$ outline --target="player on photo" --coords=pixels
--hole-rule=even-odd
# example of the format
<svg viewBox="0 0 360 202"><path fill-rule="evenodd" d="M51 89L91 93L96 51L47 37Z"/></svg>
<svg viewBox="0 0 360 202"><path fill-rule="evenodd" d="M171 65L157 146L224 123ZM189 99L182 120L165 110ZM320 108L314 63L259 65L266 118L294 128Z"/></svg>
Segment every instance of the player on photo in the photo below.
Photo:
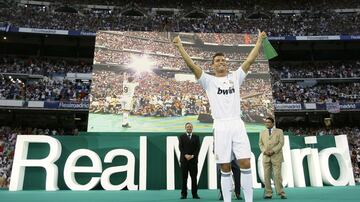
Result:
<svg viewBox="0 0 360 202"><path fill-rule="evenodd" d="M122 127L128 128L130 127L129 122L129 115L132 110L133 106L133 98L135 93L135 89L139 84L136 82L134 82L134 77L130 76L128 76L126 72L124 72L123 77L123 87L122 92L123 92L122 96L121 103L123 114L122 123Z"/></svg>

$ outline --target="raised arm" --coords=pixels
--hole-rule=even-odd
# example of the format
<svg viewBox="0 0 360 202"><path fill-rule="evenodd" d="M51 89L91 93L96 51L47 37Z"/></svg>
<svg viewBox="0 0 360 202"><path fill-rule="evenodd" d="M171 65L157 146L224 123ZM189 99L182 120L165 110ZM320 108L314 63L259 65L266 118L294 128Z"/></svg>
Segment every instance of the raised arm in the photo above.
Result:
<svg viewBox="0 0 360 202"><path fill-rule="evenodd" d="M182 57L187 65L193 73L195 75L196 79L199 79L201 77L202 71L201 67L200 67L193 62L193 61L187 53L184 48L182 44L181 40L179 36L176 36L173 40L174 45L176 46Z"/></svg>
<svg viewBox="0 0 360 202"><path fill-rule="evenodd" d="M245 61L242 65L242 68L245 73L247 73L249 71L250 67L254 62L258 55L262 44L263 39L265 39L267 37L265 32L260 32L262 31L258 30L258 38L254 48L252 50Z"/></svg>

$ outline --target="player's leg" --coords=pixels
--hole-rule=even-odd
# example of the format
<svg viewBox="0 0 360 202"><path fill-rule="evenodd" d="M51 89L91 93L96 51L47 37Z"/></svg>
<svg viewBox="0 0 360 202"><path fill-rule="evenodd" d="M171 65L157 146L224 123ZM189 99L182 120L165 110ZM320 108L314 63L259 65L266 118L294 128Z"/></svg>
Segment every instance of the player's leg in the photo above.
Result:
<svg viewBox="0 0 360 202"><path fill-rule="evenodd" d="M232 187L232 180L231 171L231 167L230 163L224 163L222 164L221 165L221 188L224 202L229 202L231 201Z"/></svg>
<svg viewBox="0 0 360 202"><path fill-rule="evenodd" d="M128 98L124 98L122 103L123 111L122 127L130 127L129 124L129 115L132 108L132 103L131 99Z"/></svg>
<svg viewBox="0 0 360 202"><path fill-rule="evenodd" d="M246 131L245 126L242 120L240 120L235 123L238 127L234 127L234 130L236 130L236 133L234 133L233 140L233 151L239 164L241 176L241 186L243 190L244 194L245 202L252 202L253 200L253 185L251 167L250 158L251 160L251 151L250 142L247 135Z"/></svg>
<svg viewBox="0 0 360 202"><path fill-rule="evenodd" d="M250 163L250 158L246 159L239 159L238 161L240 168L241 178L240 176L241 182L241 186L243 190L244 194L245 202L252 202L253 200L253 188L252 175Z"/></svg>
<svg viewBox="0 0 360 202"><path fill-rule="evenodd" d="M125 127L129 126L129 124L128 120L130 111L126 110L123 110L123 113L122 126Z"/></svg>
<svg viewBox="0 0 360 202"><path fill-rule="evenodd" d="M123 97L121 101L122 113L123 111L122 127L129 127L129 116L130 112L132 109L132 100L129 98L128 97L124 97L124 99Z"/></svg>
<svg viewBox="0 0 360 202"><path fill-rule="evenodd" d="M223 196L223 198L224 202L230 202L231 200L232 188L232 184L231 167L230 165L232 153L231 150L232 143L231 138L229 131L230 126L228 127L227 128L226 123L222 122L220 123L214 122L214 144L215 158L217 163L220 164L221 174L221 189Z"/></svg>
<svg viewBox="0 0 360 202"><path fill-rule="evenodd" d="M220 164L217 164L217 185L220 189L219 196L219 200L223 200L222 192L221 183L221 169Z"/></svg>

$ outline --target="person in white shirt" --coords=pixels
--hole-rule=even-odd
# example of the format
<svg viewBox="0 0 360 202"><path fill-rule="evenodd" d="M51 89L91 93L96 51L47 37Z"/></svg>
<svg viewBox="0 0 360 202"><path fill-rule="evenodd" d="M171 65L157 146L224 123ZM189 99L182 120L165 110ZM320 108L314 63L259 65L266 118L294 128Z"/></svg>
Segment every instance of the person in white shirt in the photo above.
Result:
<svg viewBox="0 0 360 202"><path fill-rule="evenodd" d="M135 93L135 89L139 84L136 82L134 82L134 77L128 77L125 71L124 75L123 86L123 92L121 102L123 114L122 125L122 127L130 127L128 119L130 113L133 107L133 97Z"/></svg>
<svg viewBox="0 0 360 202"><path fill-rule="evenodd" d="M233 72L229 72L226 59L224 53L218 53L213 56L212 66L214 70L215 76L210 75L204 72L201 67L194 63L183 47L180 37L178 36L174 38L173 42L187 65L194 74L200 85L204 88L209 99L211 111L214 121L213 127L214 129L214 149L216 162L221 165L221 186L224 202L231 201L232 186L231 171L231 165L230 165L232 153L234 153L240 167L241 173L241 183L244 193L245 202L252 202L253 198L252 179L250 163L251 153L250 143L246 131L244 123L241 119L240 94L240 87L244 80L251 66L254 62L259 53L262 42L266 37L266 33L259 30L258 37L256 44L240 68Z"/></svg>

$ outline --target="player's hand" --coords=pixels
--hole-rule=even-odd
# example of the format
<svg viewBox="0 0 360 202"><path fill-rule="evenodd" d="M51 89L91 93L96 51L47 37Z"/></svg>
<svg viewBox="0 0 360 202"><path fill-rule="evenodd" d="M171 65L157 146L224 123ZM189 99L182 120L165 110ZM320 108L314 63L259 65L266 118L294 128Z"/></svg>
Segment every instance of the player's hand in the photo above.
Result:
<svg viewBox="0 0 360 202"><path fill-rule="evenodd" d="M173 40L173 44L178 47L182 45L182 43L180 37L181 36L176 36Z"/></svg>
<svg viewBox="0 0 360 202"><path fill-rule="evenodd" d="M258 39L261 39L262 40L266 38L267 36L266 32L262 31L259 29L258 30Z"/></svg>

